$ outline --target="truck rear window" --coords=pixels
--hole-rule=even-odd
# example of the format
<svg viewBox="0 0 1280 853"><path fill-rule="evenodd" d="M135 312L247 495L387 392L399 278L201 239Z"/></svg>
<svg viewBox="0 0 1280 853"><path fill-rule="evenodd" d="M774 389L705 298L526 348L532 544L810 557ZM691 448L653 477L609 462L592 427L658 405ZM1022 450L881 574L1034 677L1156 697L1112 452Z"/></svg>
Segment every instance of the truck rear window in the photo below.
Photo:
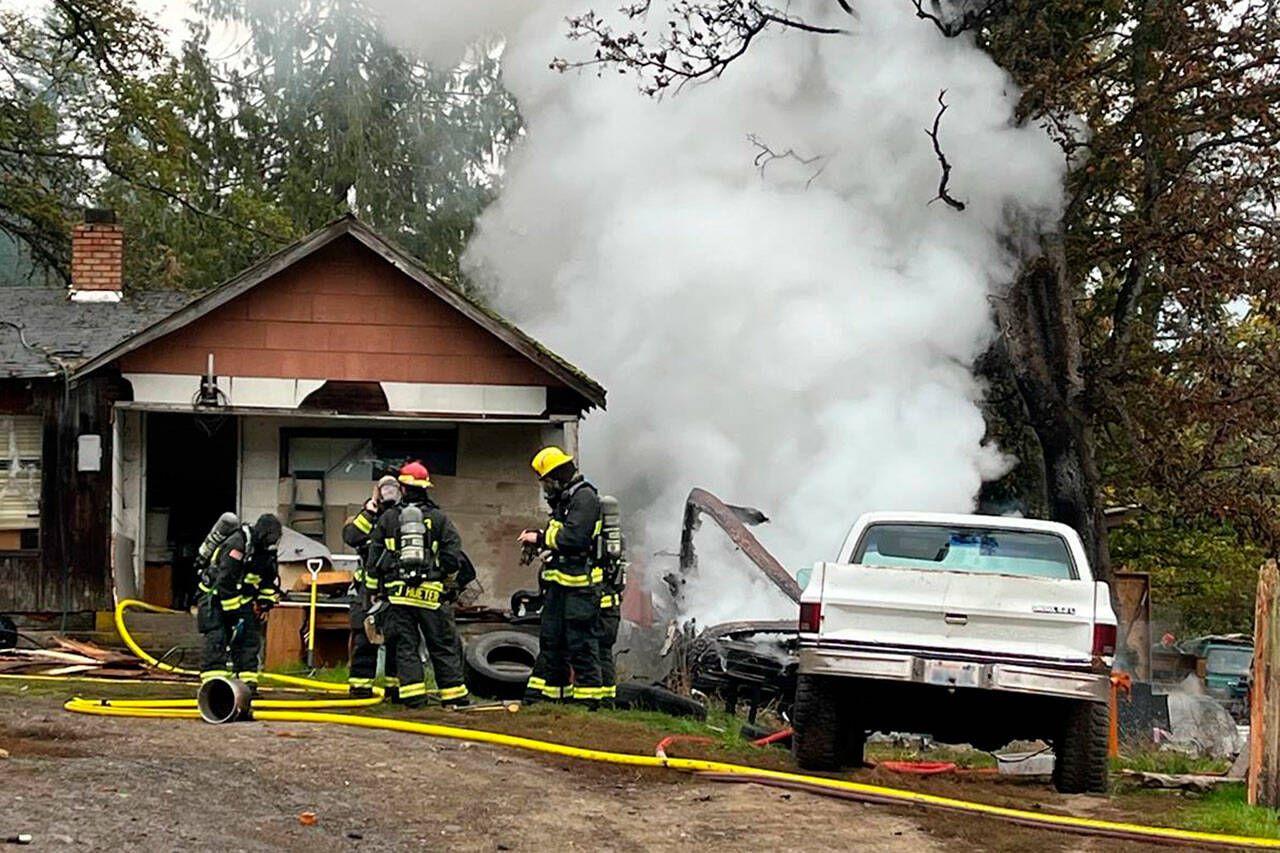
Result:
<svg viewBox="0 0 1280 853"><path fill-rule="evenodd" d="M1065 540L1056 534L959 526L916 524L873 524L866 530L854 553L852 563L874 567L910 568L1000 574L1028 577L1072 579L1076 576Z"/></svg>

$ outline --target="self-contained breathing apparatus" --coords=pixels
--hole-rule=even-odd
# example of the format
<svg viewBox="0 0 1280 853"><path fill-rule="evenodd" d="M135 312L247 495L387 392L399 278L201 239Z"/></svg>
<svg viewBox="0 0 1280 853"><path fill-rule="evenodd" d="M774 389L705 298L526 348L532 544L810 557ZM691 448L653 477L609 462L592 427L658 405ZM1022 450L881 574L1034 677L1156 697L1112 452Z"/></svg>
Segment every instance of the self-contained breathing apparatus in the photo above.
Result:
<svg viewBox="0 0 1280 853"><path fill-rule="evenodd" d="M625 556L625 542L621 525L620 503L612 496L605 495L600 497L601 515L601 530L596 542L596 564L602 569L605 584L614 590L615 594L620 594L625 587L627 562Z"/></svg>
<svg viewBox="0 0 1280 853"><path fill-rule="evenodd" d="M237 515L231 512L224 512L215 523L199 547L194 565L201 587L212 588L216 580L214 559L220 547L232 533L239 529L244 533L245 547L244 562L248 563L253 554L254 543L251 526L241 523Z"/></svg>
<svg viewBox="0 0 1280 853"><path fill-rule="evenodd" d="M224 541L240 526L240 520L234 512L224 512L218 519L198 548L195 564L197 571L202 570L211 564L218 547Z"/></svg>

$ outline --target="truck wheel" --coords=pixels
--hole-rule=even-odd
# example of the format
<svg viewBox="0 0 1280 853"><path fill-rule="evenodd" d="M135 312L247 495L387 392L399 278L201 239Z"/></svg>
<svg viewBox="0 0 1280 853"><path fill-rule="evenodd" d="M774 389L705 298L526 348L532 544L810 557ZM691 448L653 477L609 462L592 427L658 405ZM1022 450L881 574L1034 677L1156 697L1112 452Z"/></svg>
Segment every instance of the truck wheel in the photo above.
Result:
<svg viewBox="0 0 1280 853"><path fill-rule="evenodd" d="M1106 792L1108 780L1108 710L1106 704L1090 702L1073 702L1066 712L1062 730L1055 743L1055 760L1053 779L1055 788L1062 793Z"/></svg>
<svg viewBox="0 0 1280 853"><path fill-rule="evenodd" d="M840 768L851 750L846 728L841 721L840 683L834 678L802 674L798 676L793 713L793 728L792 747L795 760L803 770L832 770Z"/></svg>

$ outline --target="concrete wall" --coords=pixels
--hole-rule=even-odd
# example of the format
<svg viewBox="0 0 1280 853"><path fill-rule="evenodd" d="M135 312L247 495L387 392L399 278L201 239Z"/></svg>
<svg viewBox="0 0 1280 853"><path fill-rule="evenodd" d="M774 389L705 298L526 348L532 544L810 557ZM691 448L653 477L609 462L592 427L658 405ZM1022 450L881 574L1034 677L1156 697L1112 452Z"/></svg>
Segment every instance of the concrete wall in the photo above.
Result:
<svg viewBox="0 0 1280 853"><path fill-rule="evenodd" d="M134 597L141 586L142 550L144 546L142 536L144 459L144 416L140 411L115 410L119 441L112 481L112 512L113 568L117 594L121 597Z"/></svg>
<svg viewBox="0 0 1280 853"><path fill-rule="evenodd" d="M528 461L544 443L575 443L561 424L462 423L458 424L458 455L456 476L433 474L434 496L459 529L465 549L477 568L478 580L484 591L476 604L503 607L516 589L537 587L533 568L519 566L520 549L516 540L522 528L543 526L547 514L538 483ZM241 518L252 519L264 512L276 512L287 519L291 486L289 478L280 476L280 431L282 427L358 426L361 422L328 420L320 418L243 417L241 427L242 464L239 506ZM372 471L358 464L350 471L337 471L326 480L326 543L334 553L351 553L341 542L341 527L345 517L355 513L372 492Z"/></svg>

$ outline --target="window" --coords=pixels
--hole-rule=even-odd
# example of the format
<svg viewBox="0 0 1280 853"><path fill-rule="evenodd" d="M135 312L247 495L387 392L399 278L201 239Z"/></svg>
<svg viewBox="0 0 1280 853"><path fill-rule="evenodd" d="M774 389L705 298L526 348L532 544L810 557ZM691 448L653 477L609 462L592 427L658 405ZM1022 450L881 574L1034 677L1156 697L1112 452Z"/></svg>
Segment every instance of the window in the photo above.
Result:
<svg viewBox="0 0 1280 853"><path fill-rule="evenodd" d="M962 526L916 524L876 524L869 527L855 551L853 563L869 566L999 574L1029 577L1070 579L1076 576L1066 542L1056 534L1031 531L1015 531Z"/></svg>
<svg viewBox="0 0 1280 853"><path fill-rule="evenodd" d="M41 491L41 472L43 420L38 416L0 415L0 549L32 548L38 545L39 514Z"/></svg>
<svg viewBox="0 0 1280 853"><path fill-rule="evenodd" d="M281 430L280 476L285 477L305 472L315 475L322 471L325 478L333 480L354 479L369 481L395 471L407 461L421 460L431 473L446 476L456 475L457 463L458 429L452 425L415 429L339 429L286 428Z"/></svg>

